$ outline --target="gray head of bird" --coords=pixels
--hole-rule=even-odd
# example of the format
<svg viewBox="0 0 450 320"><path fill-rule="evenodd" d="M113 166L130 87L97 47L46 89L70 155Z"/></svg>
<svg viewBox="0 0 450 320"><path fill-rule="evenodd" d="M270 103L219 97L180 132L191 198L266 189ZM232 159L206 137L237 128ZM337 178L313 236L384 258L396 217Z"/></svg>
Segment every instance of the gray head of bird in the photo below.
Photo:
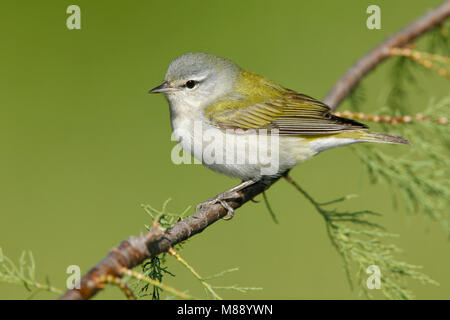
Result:
<svg viewBox="0 0 450 320"><path fill-rule="evenodd" d="M224 96L233 91L235 83L241 69L236 64L229 60L211 54L201 53L187 53L172 61L168 69L163 83L149 91L149 93L163 93L167 98L171 104L184 104L191 107L205 107L217 101L220 97Z"/></svg>

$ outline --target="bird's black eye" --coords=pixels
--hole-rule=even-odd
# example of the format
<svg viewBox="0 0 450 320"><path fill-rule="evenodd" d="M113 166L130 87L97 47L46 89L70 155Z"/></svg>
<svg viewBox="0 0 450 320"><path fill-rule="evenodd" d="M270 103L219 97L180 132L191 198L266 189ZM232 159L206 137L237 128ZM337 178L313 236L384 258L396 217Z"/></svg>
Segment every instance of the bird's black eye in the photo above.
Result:
<svg viewBox="0 0 450 320"><path fill-rule="evenodd" d="M186 82L185 86L190 89L194 88L197 83L198 82L194 80L190 80Z"/></svg>

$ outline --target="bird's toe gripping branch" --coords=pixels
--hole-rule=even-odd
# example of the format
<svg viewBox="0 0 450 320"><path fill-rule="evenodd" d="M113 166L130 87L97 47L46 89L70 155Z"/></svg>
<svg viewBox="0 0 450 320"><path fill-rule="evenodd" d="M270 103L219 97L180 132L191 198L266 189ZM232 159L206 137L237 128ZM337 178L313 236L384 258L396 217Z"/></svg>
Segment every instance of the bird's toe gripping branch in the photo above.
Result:
<svg viewBox="0 0 450 320"><path fill-rule="evenodd" d="M227 215L222 219L227 220L231 220L234 215L234 209L228 204L226 200L239 198L239 194L236 193L240 191L253 184L258 181L250 179L251 180L244 181L240 184L220 194L213 198L201 203L197 204L196 209L197 211L203 207L211 206L218 203L222 205L227 211Z"/></svg>

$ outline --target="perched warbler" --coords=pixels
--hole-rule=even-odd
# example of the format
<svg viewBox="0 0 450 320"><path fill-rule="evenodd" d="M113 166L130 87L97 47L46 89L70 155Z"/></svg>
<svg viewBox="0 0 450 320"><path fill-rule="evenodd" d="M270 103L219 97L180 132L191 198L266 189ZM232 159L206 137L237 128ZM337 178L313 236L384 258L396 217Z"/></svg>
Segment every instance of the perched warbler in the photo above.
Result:
<svg viewBox="0 0 450 320"><path fill-rule="evenodd" d="M244 180L240 185L200 205L210 204L219 202L227 209L230 218L233 214L233 210L224 200L230 197L233 192L240 190L268 176L280 176L299 163L309 159L320 152L332 148L360 142L375 142L401 144L410 144L407 140L399 136L367 131L367 126L353 120L332 115L328 106L323 103L308 96L283 87L259 75L246 71L227 59L204 53L189 53L179 57L171 62L162 84L150 90L149 93L163 93L169 102L172 127L174 131L179 131L177 139L181 147L211 169ZM275 170L263 170L274 164L255 157L256 150L270 156L270 162L276 162ZM245 154L254 161L236 161L235 157L226 157L231 154ZM261 136L266 135L278 138L277 143L261 143ZM204 143L206 134L210 140L213 128L215 139L208 144ZM204 159L207 150L214 161ZM227 159L217 157L221 152ZM214 150L211 154L211 146Z"/></svg>

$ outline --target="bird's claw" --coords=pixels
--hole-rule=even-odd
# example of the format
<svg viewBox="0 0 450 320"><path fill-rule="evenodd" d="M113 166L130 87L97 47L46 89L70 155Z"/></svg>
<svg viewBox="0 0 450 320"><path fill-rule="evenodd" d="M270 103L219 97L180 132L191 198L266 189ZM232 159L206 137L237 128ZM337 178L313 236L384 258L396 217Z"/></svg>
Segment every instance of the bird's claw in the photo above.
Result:
<svg viewBox="0 0 450 320"><path fill-rule="evenodd" d="M196 205L196 211L200 210L201 208L205 207L219 203L227 210L227 213L225 217L223 217L223 220L227 220L227 221L232 219L234 215L234 210L227 202L222 199L218 198L217 198L203 202L200 203Z"/></svg>
<svg viewBox="0 0 450 320"><path fill-rule="evenodd" d="M203 207L213 205L219 203L227 210L227 215L222 219L227 220L233 219L234 214L234 210L224 199L232 199L237 197L236 193L241 190L257 182L257 180L251 180L253 179L244 181L237 186L226 191L218 195L214 198L204 202L197 204L196 208L196 212Z"/></svg>
<svg viewBox="0 0 450 320"><path fill-rule="evenodd" d="M220 204L227 210L227 212L226 216L222 217L224 218L222 219L227 221L232 219L234 215L234 210L226 201L220 200L219 199Z"/></svg>

